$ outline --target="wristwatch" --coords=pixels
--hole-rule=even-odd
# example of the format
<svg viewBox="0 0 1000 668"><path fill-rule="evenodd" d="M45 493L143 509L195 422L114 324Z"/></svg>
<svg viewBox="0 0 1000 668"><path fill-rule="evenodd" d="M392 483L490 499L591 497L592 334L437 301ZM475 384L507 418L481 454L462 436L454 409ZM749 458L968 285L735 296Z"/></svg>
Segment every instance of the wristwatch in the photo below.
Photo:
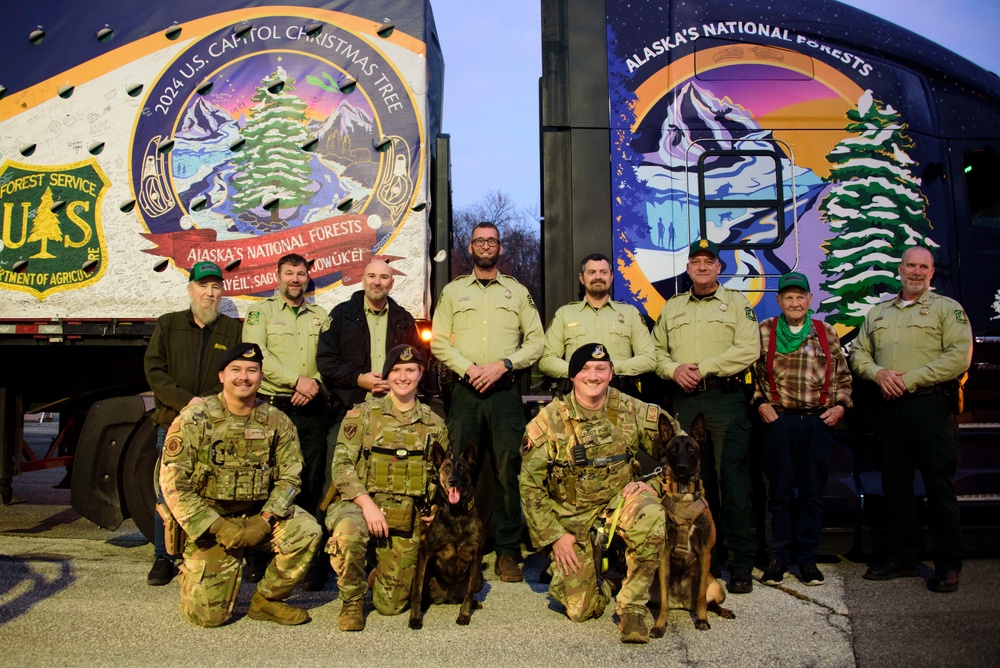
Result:
<svg viewBox="0 0 1000 668"><path fill-rule="evenodd" d="M514 371L513 370L513 366L512 362L508 359L505 358L502 360L507 371L508 372Z"/></svg>

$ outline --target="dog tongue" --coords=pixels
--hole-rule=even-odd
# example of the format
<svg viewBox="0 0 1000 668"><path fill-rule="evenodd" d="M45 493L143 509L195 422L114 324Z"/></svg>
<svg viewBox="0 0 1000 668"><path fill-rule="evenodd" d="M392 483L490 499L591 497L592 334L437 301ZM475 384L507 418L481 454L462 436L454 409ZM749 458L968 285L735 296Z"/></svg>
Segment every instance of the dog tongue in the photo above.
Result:
<svg viewBox="0 0 1000 668"><path fill-rule="evenodd" d="M448 495L448 500L450 504L454 505L459 503L460 499L460 491L456 488L452 488L447 491Z"/></svg>

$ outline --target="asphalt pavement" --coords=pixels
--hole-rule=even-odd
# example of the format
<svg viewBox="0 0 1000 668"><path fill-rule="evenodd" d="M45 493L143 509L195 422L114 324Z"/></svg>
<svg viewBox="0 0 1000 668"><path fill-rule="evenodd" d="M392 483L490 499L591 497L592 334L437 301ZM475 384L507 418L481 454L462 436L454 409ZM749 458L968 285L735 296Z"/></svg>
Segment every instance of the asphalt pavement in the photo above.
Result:
<svg viewBox="0 0 1000 668"><path fill-rule="evenodd" d="M621 645L610 609L602 618L578 624L569 621L546 596L546 586L539 582L541 558L527 554L524 583L503 583L492 573L493 555L487 556L486 587L477 598L483 603L466 628L455 624L458 605L434 606L427 612L423 631L408 629L407 616L383 617L369 608L367 629L360 633L342 633L336 628L340 606L333 578L323 592L297 592L290 601L309 610L313 621L300 627L285 627L245 617L254 585L243 582L233 621L219 629L199 629L183 621L177 609L178 584L150 588L145 582L153 551L130 520L113 533L97 527L70 509L68 490L52 489L65 472L61 469L15 477L14 490L24 502L0 508L0 667L61 666L321 666L607 666L648 664L658 666L725 666L1000 667L999 559L987 558L967 560L959 593L931 594L919 578L870 583L860 578L866 565L837 556L820 566L828 579L823 586L807 587L789 575L779 588L756 584L750 595L730 595L725 604L737 614L733 621L710 615L711 631L696 631L690 613L673 610L667 635L646 645Z"/></svg>

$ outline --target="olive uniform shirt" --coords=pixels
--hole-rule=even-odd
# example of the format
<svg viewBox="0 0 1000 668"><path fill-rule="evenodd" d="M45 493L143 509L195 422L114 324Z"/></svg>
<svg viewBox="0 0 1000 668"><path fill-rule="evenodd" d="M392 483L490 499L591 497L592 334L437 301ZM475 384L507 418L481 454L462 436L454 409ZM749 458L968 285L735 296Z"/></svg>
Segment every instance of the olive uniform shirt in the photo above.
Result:
<svg viewBox="0 0 1000 668"><path fill-rule="evenodd" d="M497 362L502 359L509 359L516 370L530 367L541 356L544 340L544 335L538 311L527 289L513 278L499 273L484 287L473 273L456 278L445 286L433 317L431 351L433 355L461 378L471 366Z"/></svg>
<svg viewBox="0 0 1000 668"><path fill-rule="evenodd" d="M184 408L171 426L164 443L159 478L164 498L174 517L191 538L200 537L219 517L242 513L263 503L262 512L268 512L280 518L290 517L299 487L303 462L295 427L287 416L263 401L258 401L249 416L235 416L227 408L222 393L217 396L220 410L213 412L208 401ZM246 491L247 472L267 465L275 435L274 467L270 469L270 489L263 500L219 500L203 498L210 475L219 487L231 482L238 490Z"/></svg>
<svg viewBox="0 0 1000 668"><path fill-rule="evenodd" d="M243 341L258 344L263 353L263 379L260 389L261 394L274 396L279 395L287 396L293 394L299 375L322 381L316 365L316 354L320 329L327 316L320 307L303 301L297 314L279 294L265 300L249 311L243 326Z"/></svg>
<svg viewBox="0 0 1000 668"><path fill-rule="evenodd" d="M927 291L913 303L904 306L899 296L874 306L867 315L856 340L850 358L851 368L862 378L874 381L879 371L886 369L904 372L903 380L909 392L952 380L960 376L969 368L972 354L972 335L970 323L961 305L953 299Z"/></svg>
<svg viewBox="0 0 1000 668"><path fill-rule="evenodd" d="M653 340L639 312L634 306L610 300L596 310L586 300L565 305L557 310L550 325L545 334L544 350L539 361L539 369L545 374L554 378L568 378L568 361L580 345L591 342L603 343L613 362L615 373L620 376L636 376L656 369L656 353Z"/></svg>
<svg viewBox="0 0 1000 668"><path fill-rule="evenodd" d="M696 364L702 376L728 377L742 372L756 361L760 354L760 338L756 316L747 299L739 292L727 289L720 284L713 296L701 299L694 298L690 291L676 295L666 302L653 329L653 336L657 353L657 372L662 378L671 379L680 364Z"/></svg>

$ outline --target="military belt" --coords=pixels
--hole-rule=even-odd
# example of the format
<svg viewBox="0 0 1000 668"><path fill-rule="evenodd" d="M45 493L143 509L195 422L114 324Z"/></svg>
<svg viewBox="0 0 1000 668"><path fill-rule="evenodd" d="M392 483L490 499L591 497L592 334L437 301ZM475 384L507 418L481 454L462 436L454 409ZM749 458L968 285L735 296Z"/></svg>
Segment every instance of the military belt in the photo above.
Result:
<svg viewBox="0 0 1000 668"><path fill-rule="evenodd" d="M424 450L416 450L410 451L403 448L389 448L372 446L369 452L378 454L391 456L400 459L404 459L410 456L418 456L422 457L424 454Z"/></svg>
<svg viewBox="0 0 1000 668"><path fill-rule="evenodd" d="M603 467L620 461L624 461L630 459L629 454L621 454L608 457L599 457L588 460L587 466L596 467Z"/></svg>

